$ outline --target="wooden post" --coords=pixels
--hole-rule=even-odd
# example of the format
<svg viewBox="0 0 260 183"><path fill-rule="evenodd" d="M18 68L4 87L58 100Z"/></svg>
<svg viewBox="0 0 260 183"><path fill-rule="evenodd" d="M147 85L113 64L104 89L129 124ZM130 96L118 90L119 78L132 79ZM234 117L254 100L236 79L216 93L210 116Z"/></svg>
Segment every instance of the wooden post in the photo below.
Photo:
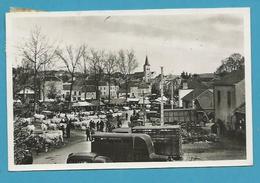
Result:
<svg viewBox="0 0 260 183"><path fill-rule="evenodd" d="M161 100L161 126L165 125L164 124L164 111L163 96L163 90L164 78L163 71L163 67L161 67L161 79L160 86Z"/></svg>
<svg viewBox="0 0 260 183"><path fill-rule="evenodd" d="M173 109L173 89L174 91L173 87L174 81L172 79L171 86L171 109Z"/></svg>

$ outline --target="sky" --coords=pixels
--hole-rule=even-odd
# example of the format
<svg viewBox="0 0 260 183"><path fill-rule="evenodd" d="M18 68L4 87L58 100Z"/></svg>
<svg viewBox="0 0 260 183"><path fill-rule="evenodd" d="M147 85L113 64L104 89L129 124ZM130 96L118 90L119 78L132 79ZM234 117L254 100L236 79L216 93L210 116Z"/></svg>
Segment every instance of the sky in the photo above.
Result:
<svg viewBox="0 0 260 183"><path fill-rule="evenodd" d="M10 45L12 49L10 58L14 66L22 59L18 56L16 47L28 38L33 27L40 27L42 33L48 37L48 39L62 46L70 44L74 45L87 44L89 48L102 49L108 51L116 52L121 49L134 49L139 66L135 71L142 71L146 55L147 55L152 70L159 74L161 65L166 73L179 74L183 71L191 73L199 73L214 72L221 63L221 60L229 56L233 53L239 53L244 55L244 20L242 15L237 13L201 13L198 11L194 13L185 14L158 14L154 13L146 15L135 14L127 15L129 14L113 15L107 14L95 16L97 15L59 16L33 16L22 17L16 16L11 19L12 27L10 35L12 37ZM60 61L56 61L56 66L62 68Z"/></svg>

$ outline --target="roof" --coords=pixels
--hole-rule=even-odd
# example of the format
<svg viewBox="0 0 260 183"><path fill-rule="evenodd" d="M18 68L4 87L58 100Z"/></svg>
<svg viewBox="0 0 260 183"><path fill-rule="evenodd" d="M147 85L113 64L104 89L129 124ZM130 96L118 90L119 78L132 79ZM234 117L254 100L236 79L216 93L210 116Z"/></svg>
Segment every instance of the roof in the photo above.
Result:
<svg viewBox="0 0 260 183"><path fill-rule="evenodd" d="M121 88L118 90L118 93L123 93L123 94L127 93L125 92L130 93L130 87L127 88L129 89Z"/></svg>
<svg viewBox="0 0 260 183"><path fill-rule="evenodd" d="M238 113L245 114L245 103L243 103L243 104L239 106L239 107L234 110L235 113Z"/></svg>
<svg viewBox="0 0 260 183"><path fill-rule="evenodd" d="M144 72L136 72L132 74L129 76L132 77L140 78L145 76Z"/></svg>
<svg viewBox="0 0 260 183"><path fill-rule="evenodd" d="M17 93L20 94L34 94L34 91L31 87L27 86L26 87L22 87L24 88L22 89Z"/></svg>
<svg viewBox="0 0 260 183"><path fill-rule="evenodd" d="M100 81L99 84L99 86L108 86L108 83L104 81ZM111 84L112 86L112 83Z"/></svg>
<svg viewBox="0 0 260 183"><path fill-rule="evenodd" d="M70 85L72 84L68 83L65 83L67 84L63 84L63 90L70 90Z"/></svg>
<svg viewBox="0 0 260 183"><path fill-rule="evenodd" d="M82 102L78 102L73 104L72 107L81 107L92 106L94 105L88 102L84 101Z"/></svg>
<svg viewBox="0 0 260 183"><path fill-rule="evenodd" d="M182 100L187 101L191 101L196 98L202 93L208 89L195 89L189 93L182 98Z"/></svg>
<svg viewBox="0 0 260 183"><path fill-rule="evenodd" d="M215 81L214 85L233 85L243 80L245 76L244 75L244 70L236 70L238 71L234 71L225 76L219 80L217 81Z"/></svg>
<svg viewBox="0 0 260 183"><path fill-rule="evenodd" d="M199 77L203 79L205 78L209 78L213 79L215 76L215 74L213 73L202 73L197 75L199 76Z"/></svg>
<svg viewBox="0 0 260 183"><path fill-rule="evenodd" d="M147 83L142 82L142 84L141 82L138 86L138 88L142 89L146 89L150 87L151 86Z"/></svg>
<svg viewBox="0 0 260 183"><path fill-rule="evenodd" d="M84 92L96 92L96 86L91 85L87 85L85 88L83 85Z"/></svg>
<svg viewBox="0 0 260 183"><path fill-rule="evenodd" d="M63 81L59 78L55 76L47 76L47 78L46 76L44 80L47 81L57 81L61 82Z"/></svg>
<svg viewBox="0 0 260 183"><path fill-rule="evenodd" d="M82 86L78 85L75 83L73 86L73 90L79 91L83 91L83 90ZM71 83L65 83L67 84L63 84L63 90L70 90Z"/></svg>
<svg viewBox="0 0 260 183"><path fill-rule="evenodd" d="M137 129L135 130L140 129L180 129L180 125L164 125L162 126L136 126L132 128L134 130Z"/></svg>
<svg viewBox="0 0 260 183"><path fill-rule="evenodd" d="M150 66L147 55L146 54L145 62L144 66Z"/></svg>
<svg viewBox="0 0 260 183"><path fill-rule="evenodd" d="M202 83L196 79L192 78L193 79L190 79L182 81L182 83L186 82L188 85L188 89L197 89L195 88L203 89L207 89L208 87L208 86Z"/></svg>
<svg viewBox="0 0 260 183"><path fill-rule="evenodd" d="M116 128L112 130L112 132L117 133L131 133L131 128L127 127L124 127L120 128Z"/></svg>

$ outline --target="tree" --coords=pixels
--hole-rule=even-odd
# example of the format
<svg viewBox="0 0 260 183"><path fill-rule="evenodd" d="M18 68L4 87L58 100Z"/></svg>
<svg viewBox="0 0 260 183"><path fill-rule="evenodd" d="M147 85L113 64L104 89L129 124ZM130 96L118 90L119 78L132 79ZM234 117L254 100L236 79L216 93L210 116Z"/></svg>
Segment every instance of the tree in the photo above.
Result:
<svg viewBox="0 0 260 183"><path fill-rule="evenodd" d="M49 88L47 96L49 99L56 99L57 95L57 89L55 85L55 83L51 83L49 86Z"/></svg>
<svg viewBox="0 0 260 183"><path fill-rule="evenodd" d="M77 48L75 48L71 45L67 45L64 50L60 49L59 48L56 52L56 55L62 60L70 76L71 81L69 94L68 107L70 108L72 93L73 88L75 81L75 73L80 61L84 54L86 50L86 46L84 45L82 45Z"/></svg>
<svg viewBox="0 0 260 183"><path fill-rule="evenodd" d="M138 62L137 62L135 54L133 50L129 50L123 51L125 50L120 50L118 53L118 59L117 63L119 71L123 74L125 80L126 90L126 100L128 96L129 84L129 77L138 66Z"/></svg>
<svg viewBox="0 0 260 183"><path fill-rule="evenodd" d="M110 104L111 96L111 75L115 73L117 69L117 55L111 52L108 55L106 60L105 61L104 65L105 71L108 76L109 93L108 99Z"/></svg>
<svg viewBox="0 0 260 183"><path fill-rule="evenodd" d="M21 52L22 60L27 63L26 64L32 68L34 73L33 75L33 79L34 99L34 113L36 113L36 104L39 97L39 91L37 81L38 74L41 69L42 69L43 65L45 65L49 63L54 59L56 50L57 48L52 45L54 44L50 42L45 35L43 35L40 29L41 28L36 27L36 28L32 30L29 38L25 42L19 49L20 54Z"/></svg>
<svg viewBox="0 0 260 183"><path fill-rule="evenodd" d="M13 68L13 94L14 98L17 98L17 93L22 90L24 91L23 93L25 93L25 87L28 86L30 86L31 88L32 82L31 82L33 74L33 70L22 62L21 66L16 67L18 68Z"/></svg>
<svg viewBox="0 0 260 183"><path fill-rule="evenodd" d="M245 68L244 67L244 58L241 54L237 53L235 53L231 55L230 56L223 60L222 59L222 63L221 66L218 67L215 73L221 75L225 75L227 73L241 69Z"/></svg>
<svg viewBox="0 0 260 183"><path fill-rule="evenodd" d="M30 150L30 149L27 144L27 139L29 138L30 134L28 131L22 129L24 129L24 128L27 124L21 120L17 120L14 124L14 163L17 164L22 164L24 157L26 153L26 150Z"/></svg>
<svg viewBox="0 0 260 183"><path fill-rule="evenodd" d="M183 71L181 74L181 78L183 79L187 79L191 78L192 74L191 76L191 73L187 74L189 73Z"/></svg>
<svg viewBox="0 0 260 183"><path fill-rule="evenodd" d="M104 67L105 53L103 50L99 51L94 49L91 49L89 59L89 66L90 74L94 77L94 81L96 90L96 97L99 101L100 99L100 95L99 88L100 82L103 76L104 71Z"/></svg>
<svg viewBox="0 0 260 183"><path fill-rule="evenodd" d="M82 72L83 76L83 81L85 96L84 95L85 99L86 101L87 95L87 79L89 75L89 71L90 73L88 66L89 58L89 54L88 56L86 49L85 52L84 51L82 62L80 62L80 68Z"/></svg>

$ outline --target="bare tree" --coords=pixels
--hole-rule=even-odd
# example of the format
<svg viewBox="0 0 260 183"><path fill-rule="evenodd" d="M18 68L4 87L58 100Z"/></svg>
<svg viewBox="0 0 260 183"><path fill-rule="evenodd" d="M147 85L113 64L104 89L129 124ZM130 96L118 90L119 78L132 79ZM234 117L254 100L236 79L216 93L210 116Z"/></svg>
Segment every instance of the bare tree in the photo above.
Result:
<svg viewBox="0 0 260 183"><path fill-rule="evenodd" d="M99 51L92 49L91 48L89 59L89 69L91 74L93 75L94 79L95 86L96 90L96 97L99 101L100 99L100 93L99 88L100 82L102 78L104 70L104 66L105 52L103 50Z"/></svg>
<svg viewBox="0 0 260 183"><path fill-rule="evenodd" d="M129 77L138 66L138 62L137 62L135 54L133 50L129 50L123 51L125 50L120 50L118 54L118 60L117 62L119 71L124 75L125 82L126 88L126 100L128 96L129 84Z"/></svg>
<svg viewBox="0 0 260 183"><path fill-rule="evenodd" d="M84 97L86 101L87 95L87 89L88 85L87 80L89 76L90 71L89 70L89 52L88 54L87 49L85 49L85 52L83 54L83 59L80 60L82 60L79 65L80 67L80 69L83 75L83 82L85 95Z"/></svg>
<svg viewBox="0 0 260 183"><path fill-rule="evenodd" d="M108 76L109 93L108 99L110 104L111 96L111 78L112 74L116 72L117 68L118 60L117 55L111 52L107 55L107 59L105 61L104 65L105 71Z"/></svg>
<svg viewBox="0 0 260 183"><path fill-rule="evenodd" d="M34 113L36 113L36 104L39 97L38 87L37 78L40 70L42 69L43 65L45 65L49 63L54 59L56 50L57 48L52 45L54 44L50 42L45 35L43 35L40 28L36 27L36 28L32 30L30 36L21 47L19 47L20 52L24 62L27 62L27 65L30 65L34 72L33 77L34 100Z"/></svg>
<svg viewBox="0 0 260 183"><path fill-rule="evenodd" d="M56 55L62 60L65 65L66 68L70 75L71 79L70 89L69 96L69 100L68 107L70 108L72 94L73 86L75 82L75 73L80 61L84 54L86 49L86 45L82 45L77 48L73 48L73 46L71 45L67 45L64 50L60 49L59 48L56 52Z"/></svg>

